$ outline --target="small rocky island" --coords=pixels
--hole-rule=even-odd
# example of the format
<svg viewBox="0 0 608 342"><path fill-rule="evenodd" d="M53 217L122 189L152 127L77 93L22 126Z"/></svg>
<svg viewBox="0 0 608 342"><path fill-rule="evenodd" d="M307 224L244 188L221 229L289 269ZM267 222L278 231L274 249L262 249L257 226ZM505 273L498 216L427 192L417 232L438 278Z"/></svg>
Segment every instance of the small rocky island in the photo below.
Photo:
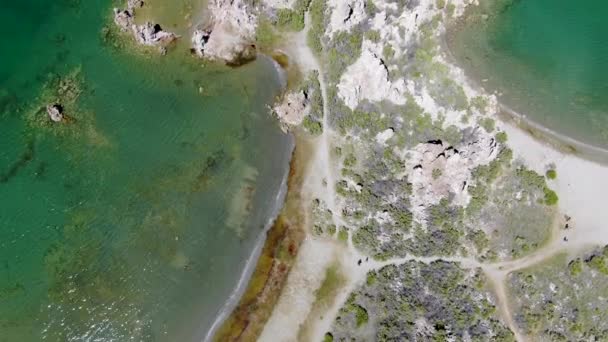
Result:
<svg viewBox="0 0 608 342"><path fill-rule="evenodd" d="M64 117L63 112L63 107L59 104L51 104L46 107L46 110L49 117L53 122L60 122L62 121Z"/></svg>
<svg viewBox="0 0 608 342"><path fill-rule="evenodd" d="M142 45L149 46L158 47L162 53L166 53L166 48L180 36L170 32L164 31L160 25L156 23L146 22L145 24L139 25L134 23L136 9L144 6L144 2L140 0L127 0L127 9L122 9L114 8L114 22L119 27L122 32L130 32L138 43Z"/></svg>

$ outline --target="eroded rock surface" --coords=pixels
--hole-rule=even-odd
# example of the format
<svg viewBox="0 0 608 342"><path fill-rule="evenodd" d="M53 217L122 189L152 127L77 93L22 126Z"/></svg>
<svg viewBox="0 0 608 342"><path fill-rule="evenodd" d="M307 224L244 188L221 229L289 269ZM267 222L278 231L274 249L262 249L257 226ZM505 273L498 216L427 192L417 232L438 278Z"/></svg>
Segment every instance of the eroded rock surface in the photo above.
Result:
<svg viewBox="0 0 608 342"><path fill-rule="evenodd" d="M51 104L53 105L48 105L46 108L47 113L50 119L54 122L60 122L64 119L63 112L63 108L61 105L57 104Z"/></svg>
<svg viewBox="0 0 608 342"><path fill-rule="evenodd" d="M167 46L177 39L179 38L179 36L170 32L164 31L160 25L148 22L142 25L138 25L134 23L135 15L135 9L140 8L144 6L144 2L140 0L127 0L127 9L122 9L114 8L114 23L124 32L130 32L139 44L147 46L155 46L160 48L161 52L165 52Z"/></svg>
<svg viewBox="0 0 608 342"><path fill-rule="evenodd" d="M293 92L286 94L281 102L276 105L273 109L280 121L288 126L296 126L301 124L310 110L310 102L307 94L303 91L296 92Z"/></svg>
<svg viewBox="0 0 608 342"><path fill-rule="evenodd" d="M388 100L396 104L405 104L405 99L404 94L406 86L404 80L400 79L394 82L389 79L389 74L388 69L380 57L370 49L364 46L362 53L358 60L352 65L348 67L346 71L342 76L338 85L338 95L350 109L355 109L362 100L366 99L373 102L378 102L384 100Z"/></svg>
<svg viewBox="0 0 608 342"><path fill-rule="evenodd" d="M195 31L192 38L193 50L198 56L211 60L223 61L229 64L242 64L255 58L256 54L255 41L256 19L248 7L243 0L211 0L208 5L210 17L207 23Z"/></svg>
<svg viewBox="0 0 608 342"><path fill-rule="evenodd" d="M479 129L472 132L467 140L455 148L440 140L431 141L417 145L410 153L411 157L407 159L406 168L408 172L408 178L413 186L411 199L414 216L421 221L424 221L425 207L439 203L442 198L453 197L453 203L464 206L468 203L469 197L467 187L470 182L472 172L477 166L487 164L497 157L498 149L498 144L492 136L482 133Z"/></svg>

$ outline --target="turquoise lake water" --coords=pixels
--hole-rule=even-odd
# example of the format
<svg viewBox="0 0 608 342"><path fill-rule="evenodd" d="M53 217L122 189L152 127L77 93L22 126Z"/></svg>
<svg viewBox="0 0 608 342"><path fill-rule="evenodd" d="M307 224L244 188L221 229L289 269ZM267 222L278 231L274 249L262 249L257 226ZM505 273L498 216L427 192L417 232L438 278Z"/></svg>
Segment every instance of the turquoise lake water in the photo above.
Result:
<svg viewBox="0 0 608 342"><path fill-rule="evenodd" d="M584 142L608 148L608 32L605 16L608 11L608 2L601 0L570 1L566 0L498 0L485 2L470 15L464 23L460 23L448 36L448 45L460 63L486 90L503 92L499 99L508 107L551 129Z"/></svg>
<svg viewBox="0 0 608 342"><path fill-rule="evenodd" d="M0 341L199 341L234 288L249 255L273 212L277 195L288 166L292 143L270 116L266 107L280 91L280 81L271 60L263 58L239 69L207 65L189 55L184 42L166 56L138 56L115 49L103 41L101 33L113 4L104 0L0 1L0 33L4 38L0 54ZM77 74L83 91L71 108L74 121L53 125L40 113L42 90L51 80ZM166 17L184 18L183 12L197 7L190 0L173 1L178 11ZM168 24L179 33L187 34L187 29L172 23Z"/></svg>

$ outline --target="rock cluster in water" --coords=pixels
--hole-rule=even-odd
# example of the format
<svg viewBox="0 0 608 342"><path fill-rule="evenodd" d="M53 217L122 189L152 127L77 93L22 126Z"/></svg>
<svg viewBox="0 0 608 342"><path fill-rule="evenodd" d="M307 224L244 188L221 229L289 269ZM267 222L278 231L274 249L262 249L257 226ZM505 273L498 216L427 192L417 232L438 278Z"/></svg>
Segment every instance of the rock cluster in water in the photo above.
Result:
<svg viewBox="0 0 608 342"><path fill-rule="evenodd" d="M124 32L131 32L139 44L159 47L164 54L168 45L180 37L179 36L170 32L164 31L160 25L148 22L142 25L138 25L134 23L135 13L135 9L143 7L144 2L140 0L127 0L127 9L122 9L114 8L114 23Z"/></svg>
<svg viewBox="0 0 608 342"><path fill-rule="evenodd" d="M51 104L53 105L48 105L46 108L47 113L50 119L54 122L60 122L62 121L64 117L63 112L63 107L59 104Z"/></svg>

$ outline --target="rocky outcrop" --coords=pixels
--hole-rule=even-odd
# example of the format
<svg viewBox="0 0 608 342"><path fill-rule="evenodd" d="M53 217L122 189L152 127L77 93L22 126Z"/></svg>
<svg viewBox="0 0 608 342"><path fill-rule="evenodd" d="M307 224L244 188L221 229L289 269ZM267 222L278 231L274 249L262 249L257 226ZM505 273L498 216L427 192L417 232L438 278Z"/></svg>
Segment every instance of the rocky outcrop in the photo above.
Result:
<svg viewBox="0 0 608 342"><path fill-rule="evenodd" d="M338 95L348 107L354 110L360 102L366 99L372 102L378 102L387 100L400 105L405 104L405 99L404 94L406 86L404 80L400 79L394 82L389 79L389 73L387 68L382 59L367 46L364 41L362 54L356 62L348 67L340 79L338 86Z"/></svg>
<svg viewBox="0 0 608 342"><path fill-rule="evenodd" d="M440 140L435 140L419 144L412 150L406 164L406 169L408 173L408 179L413 185L411 200L414 215L420 222L424 222L425 209L431 205L438 204L442 198L451 198L453 203L457 205L468 205L469 197L467 189L471 179L472 171L478 166L487 164L497 157L498 151L498 144L494 138L479 129L475 129L466 137L464 142L457 147L451 146Z"/></svg>
<svg viewBox="0 0 608 342"><path fill-rule="evenodd" d="M160 48L161 52L166 52L167 46L177 39L180 36L170 32L164 31L159 24L148 22L142 25L138 25L134 23L135 15L135 9L140 8L144 6L144 2L140 0L127 0L127 9L122 9L114 8L114 23L124 32L131 32L131 33L139 44L149 46L155 46Z"/></svg>
<svg viewBox="0 0 608 342"><path fill-rule="evenodd" d="M129 10L123 10L115 8L114 9L114 21L117 26L124 32L128 32L133 24L133 12Z"/></svg>
<svg viewBox="0 0 608 342"><path fill-rule="evenodd" d="M297 92L291 92L285 95L282 101L273 108L274 112L282 124L293 127L301 124L310 111L310 102L308 94L304 91L299 91Z"/></svg>
<svg viewBox="0 0 608 342"><path fill-rule="evenodd" d="M64 118L63 111L63 107L59 104L54 104L50 105L47 105L46 109L48 117L54 122L61 122Z"/></svg>
<svg viewBox="0 0 608 342"><path fill-rule="evenodd" d="M153 24L148 22L142 25L133 25L132 27L134 35L136 39L140 44L150 46L154 46L165 47L171 43L179 37L173 33L168 32L163 30L159 24Z"/></svg>
<svg viewBox="0 0 608 342"><path fill-rule="evenodd" d="M364 20L366 18L365 7L365 1L361 0L329 0L328 5L331 10L331 14L328 27L327 28L327 34L331 37L334 32L343 31L348 31L353 27Z"/></svg>
<svg viewBox="0 0 608 342"><path fill-rule="evenodd" d="M243 0L210 0L208 5L210 17L207 23L195 31L192 38L193 52L199 56L211 60L216 60L236 65L242 64L255 58L256 54L255 41L256 17L250 12L249 7L245 4Z"/></svg>

